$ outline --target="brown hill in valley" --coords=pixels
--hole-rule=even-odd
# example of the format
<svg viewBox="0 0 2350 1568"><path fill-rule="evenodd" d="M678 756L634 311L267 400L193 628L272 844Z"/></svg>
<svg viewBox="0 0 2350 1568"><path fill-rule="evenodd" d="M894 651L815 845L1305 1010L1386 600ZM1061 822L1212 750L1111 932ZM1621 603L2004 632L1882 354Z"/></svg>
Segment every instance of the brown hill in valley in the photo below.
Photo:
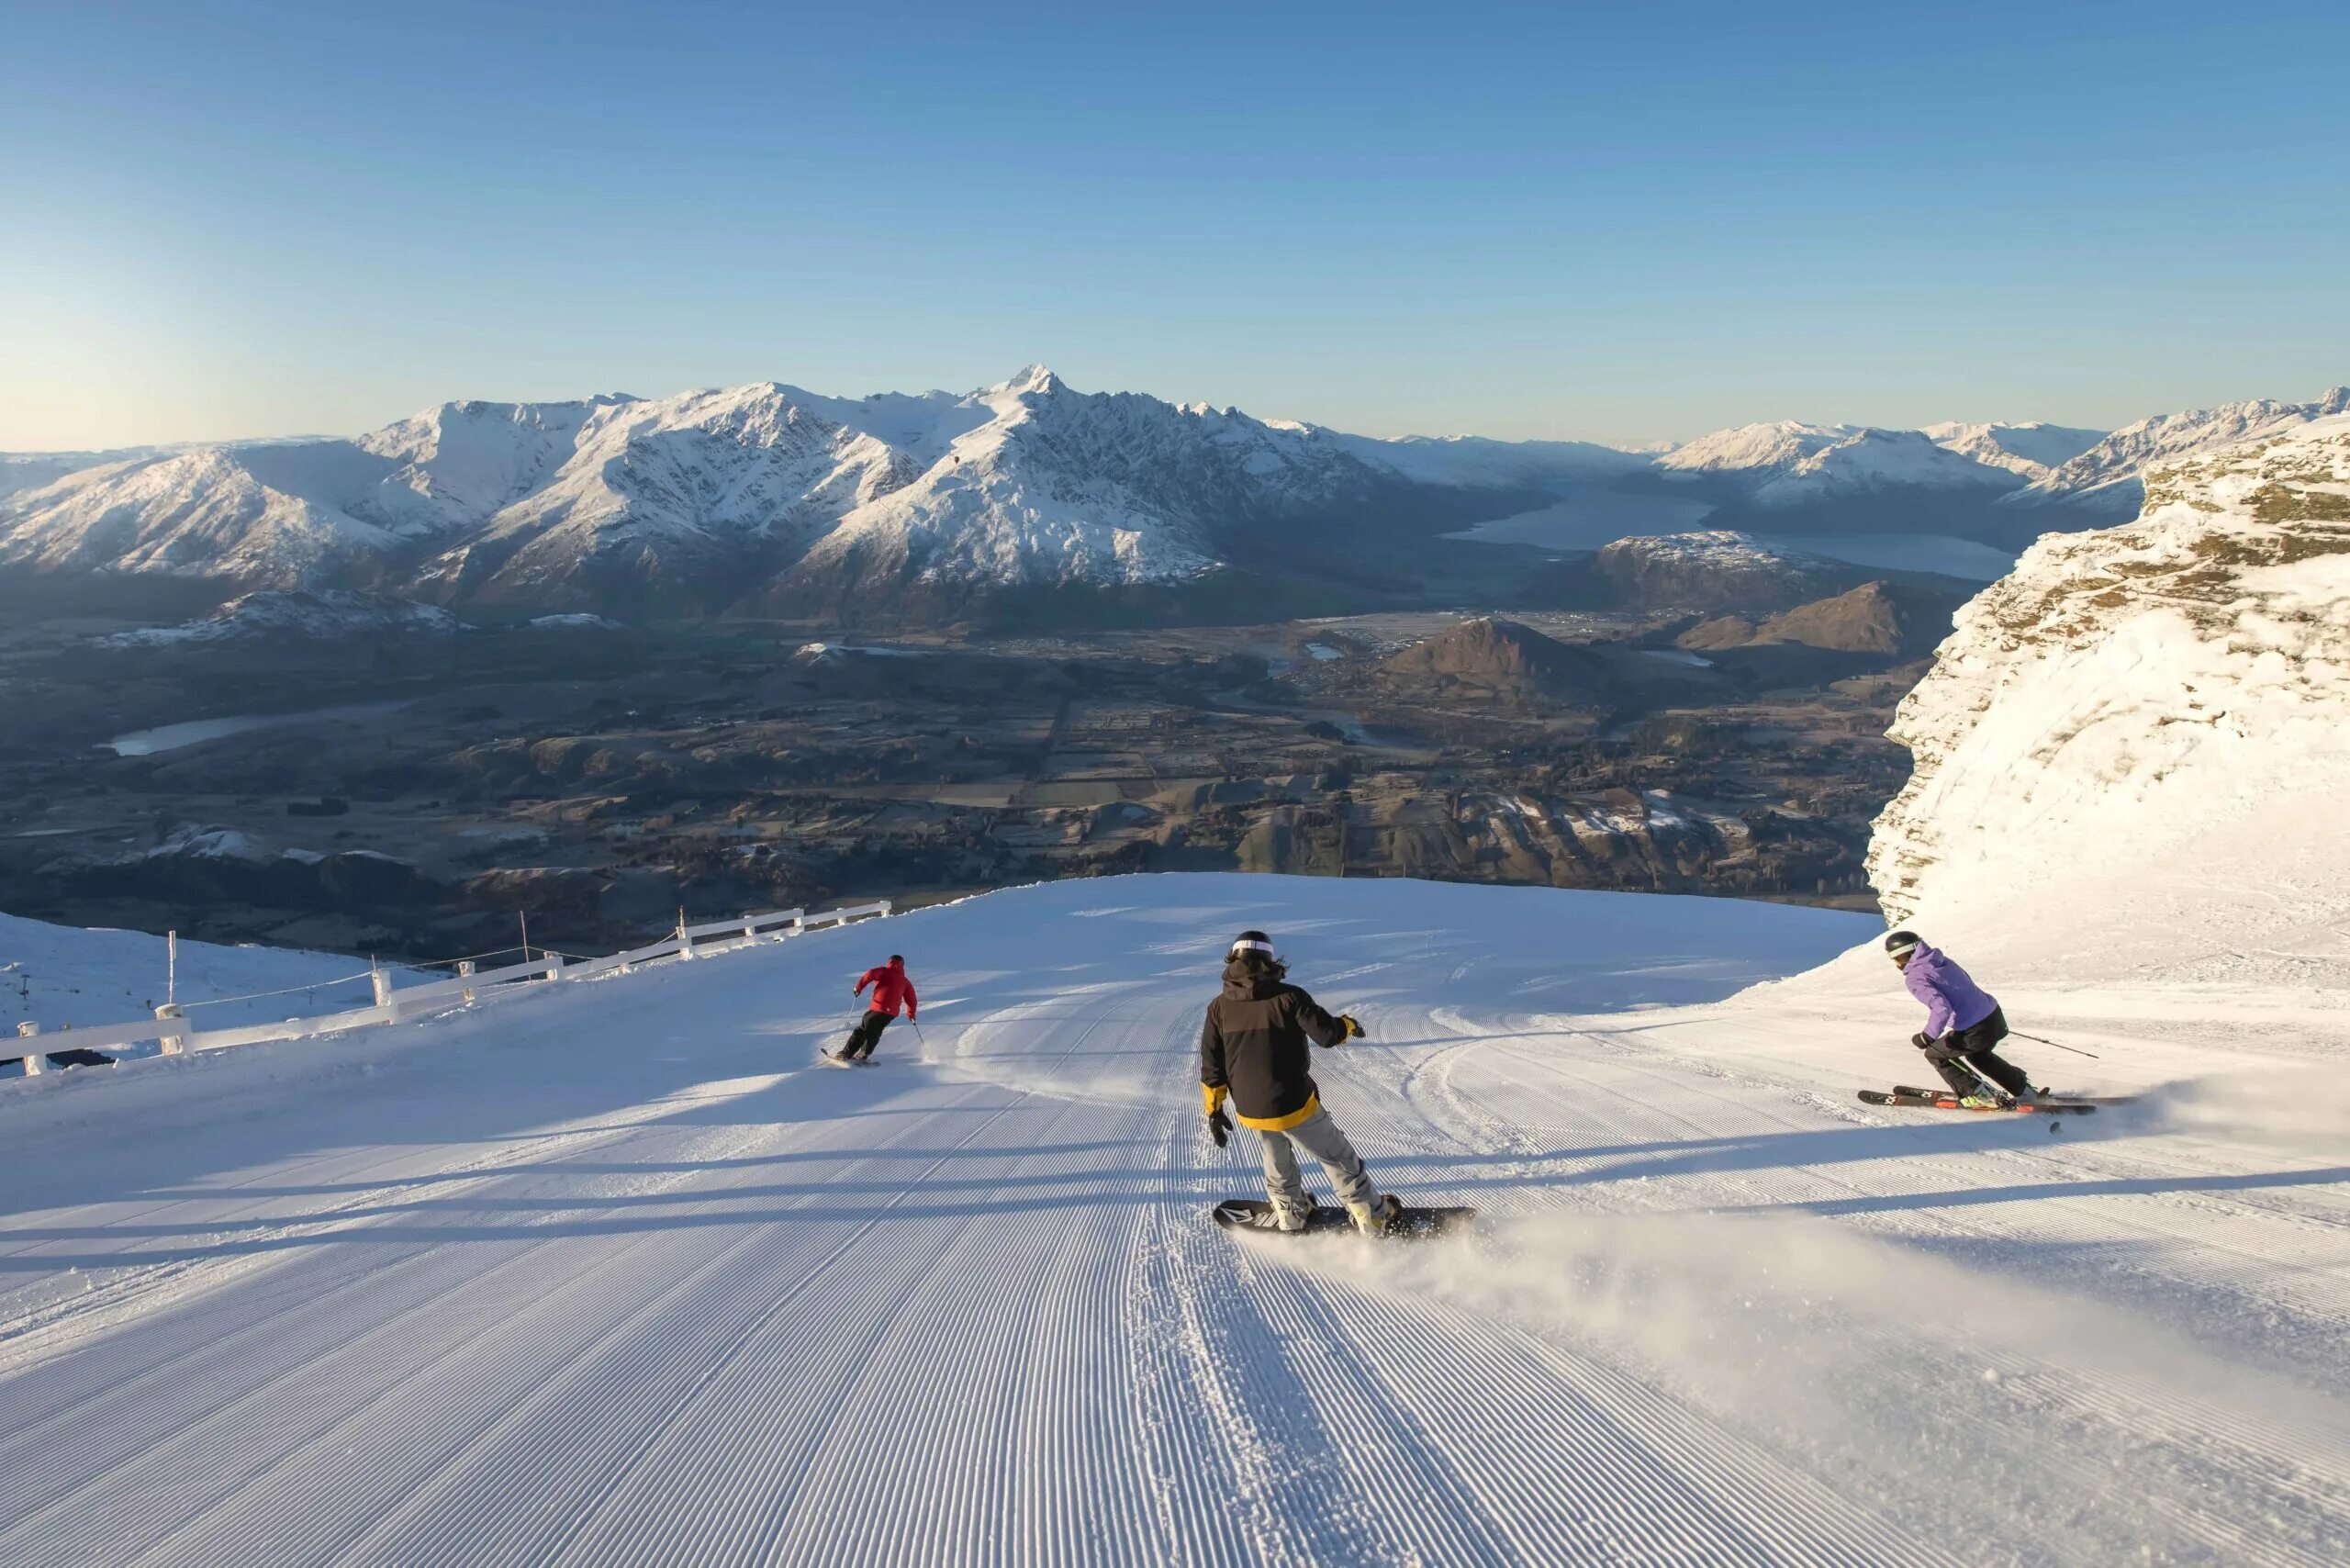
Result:
<svg viewBox="0 0 2350 1568"><path fill-rule="evenodd" d="M1743 616L1725 616L1700 622L1675 640L1680 647L1695 650L1719 650L1774 644L1795 644L1827 651L1892 657L1917 653L1935 644L1949 629L1952 606L1948 599L1875 581L1835 596L1808 602L1757 622Z"/></svg>
<svg viewBox="0 0 2350 1568"><path fill-rule="evenodd" d="M1561 643L1519 623L1493 617L1463 621L1438 636L1413 645L1382 662L1377 672L1392 687L1453 693L1483 693L1516 702L1534 701L1595 708L1608 702L1614 684L1606 661L1584 648Z"/></svg>
<svg viewBox="0 0 2350 1568"><path fill-rule="evenodd" d="M1949 628L1946 607L1937 621L1927 616L1926 607L1909 595L1898 594L1884 582L1871 582L1833 597L1799 606L1764 622L1756 633L1757 642L1791 642L1832 651L1893 655L1908 651L1922 633L1937 638Z"/></svg>
<svg viewBox="0 0 2350 1568"><path fill-rule="evenodd" d="M1676 645L1685 650L1697 651L1719 650L1748 645L1755 640L1759 628L1757 622L1748 616L1727 615L1705 621L1683 633L1675 640Z"/></svg>

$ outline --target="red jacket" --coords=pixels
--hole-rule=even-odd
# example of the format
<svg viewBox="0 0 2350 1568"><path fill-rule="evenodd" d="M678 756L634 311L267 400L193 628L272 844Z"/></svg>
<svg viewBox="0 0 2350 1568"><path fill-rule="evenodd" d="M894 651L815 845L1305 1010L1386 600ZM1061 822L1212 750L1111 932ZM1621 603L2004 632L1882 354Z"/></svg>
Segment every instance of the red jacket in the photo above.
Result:
<svg viewBox="0 0 2350 1568"><path fill-rule="evenodd" d="M910 1020L915 1016L917 1006L915 989L900 964L894 962L867 970L856 985L855 993L861 995L868 985L874 987L868 1011L894 1015L902 1011Z"/></svg>

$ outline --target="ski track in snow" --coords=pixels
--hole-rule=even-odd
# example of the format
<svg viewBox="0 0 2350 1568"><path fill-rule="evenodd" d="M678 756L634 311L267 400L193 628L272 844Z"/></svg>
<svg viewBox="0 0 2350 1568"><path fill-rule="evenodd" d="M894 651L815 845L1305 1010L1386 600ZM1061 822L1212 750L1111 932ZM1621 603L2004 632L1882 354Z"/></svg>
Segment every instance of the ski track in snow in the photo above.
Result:
<svg viewBox="0 0 2350 1568"><path fill-rule="evenodd" d="M2178 1131L2127 1107L2050 1135L2044 1119L1876 1112L1851 1090L1916 1076L1906 997L1839 1017L1784 986L1727 1001L1743 983L1805 968L1870 933L1858 918L1721 901L1188 876L1035 888L408 1026L413 1047L334 1070L335 1040L257 1047L186 1081L190 1103L106 1092L0 1103L0 1563L2065 1563L2098 1561L2325 1565L2350 1554L2350 1175L2337 1157ZM1252 1135L1215 1150L1199 1115L1193 1042L1225 939L1252 924L1274 931L1304 983L1364 1017L1372 1037L1320 1058L1324 1094L1382 1181L1416 1201L1478 1204L1482 1237L1419 1245L1229 1237L1205 1218L1214 1198L1258 1191ZM886 1033L870 1070L825 1072L811 1058L849 1023L846 980L887 947L908 952L930 1011ZM2143 1044L2124 1090L2211 1066L2209 1043Z"/></svg>

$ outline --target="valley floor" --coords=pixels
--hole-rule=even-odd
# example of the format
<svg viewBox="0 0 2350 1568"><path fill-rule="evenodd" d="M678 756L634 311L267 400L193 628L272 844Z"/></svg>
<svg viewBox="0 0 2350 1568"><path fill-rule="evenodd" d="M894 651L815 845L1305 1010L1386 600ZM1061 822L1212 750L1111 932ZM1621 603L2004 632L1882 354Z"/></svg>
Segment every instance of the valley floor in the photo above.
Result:
<svg viewBox="0 0 2350 1568"><path fill-rule="evenodd" d="M375 1037L290 1044L9 1086L0 1100L0 1563L1084 1562L2337 1563L2350 1557L2350 1191L2339 1103L2294 1092L2339 1066L2320 1023L2283 1014L2226 1039L2129 993L2006 995L2017 1022L2104 1053L2094 1064L2018 1044L2016 1058L2061 1086L2156 1092L2067 1124L1863 1108L1852 1090L1917 1077L1914 1009L1890 973L1852 967L1737 994L1874 936L1869 918L1718 900L1267 878L1158 877L1057 883L514 1001ZM1463 1244L1234 1238L1207 1222L1213 1199L1259 1191L1249 1151L1215 1149L1200 1117L1193 1044L1225 940L1246 924L1273 931L1304 984L1364 1018L1372 1037L1319 1059L1326 1098L1383 1182L1414 1201L1479 1205L1487 1234ZM848 1022L850 979L890 950L906 952L925 1000L920 1031L897 1025L865 1070L813 1063Z"/></svg>

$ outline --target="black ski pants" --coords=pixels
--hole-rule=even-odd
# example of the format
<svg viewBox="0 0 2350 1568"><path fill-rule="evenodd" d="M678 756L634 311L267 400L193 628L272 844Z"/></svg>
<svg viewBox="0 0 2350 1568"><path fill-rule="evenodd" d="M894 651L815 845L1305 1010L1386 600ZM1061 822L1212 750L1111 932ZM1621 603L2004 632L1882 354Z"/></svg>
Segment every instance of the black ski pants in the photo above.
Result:
<svg viewBox="0 0 2350 1568"><path fill-rule="evenodd" d="M869 1058L882 1033L893 1019L893 1014L878 1011L869 1011L852 1031L840 1054L845 1058Z"/></svg>
<svg viewBox="0 0 2350 1568"><path fill-rule="evenodd" d="M1987 1081L2012 1096L2029 1095L2032 1087L2023 1070L1997 1055L1997 1046L2009 1032L2001 1009L1996 1008L1988 1016L1965 1029L1953 1031L1919 1047L1948 1086L1962 1095L1976 1092L1979 1080Z"/></svg>

